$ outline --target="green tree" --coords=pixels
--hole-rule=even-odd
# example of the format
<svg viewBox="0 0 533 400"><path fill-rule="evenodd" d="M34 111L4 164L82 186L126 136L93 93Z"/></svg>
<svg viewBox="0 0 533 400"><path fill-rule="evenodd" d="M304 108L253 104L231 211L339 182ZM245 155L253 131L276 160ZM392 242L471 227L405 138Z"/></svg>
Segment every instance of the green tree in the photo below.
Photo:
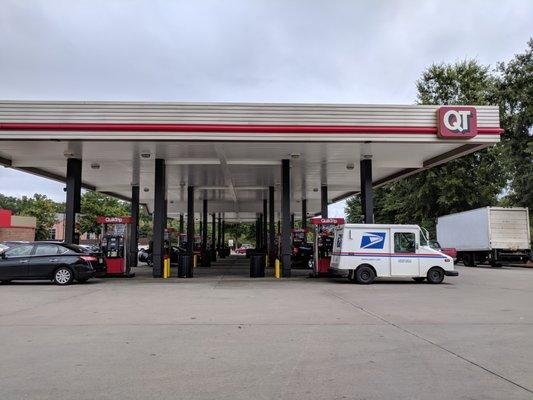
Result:
<svg viewBox="0 0 533 400"><path fill-rule="evenodd" d="M56 208L56 204L52 200L41 194L36 194L32 197L23 196L19 201L19 208L17 214L24 216L32 216L36 218L36 229L35 240L45 240L49 238L49 229L52 228L55 222Z"/></svg>
<svg viewBox="0 0 533 400"><path fill-rule="evenodd" d="M502 146L503 162L510 175L509 189L504 201L505 205L529 207L533 212L533 79L533 38L528 41L528 47L524 53L516 55L514 59L507 63L500 63L497 68L498 75L497 80L497 96L500 106L500 116L505 132L502 136Z"/></svg>
<svg viewBox="0 0 533 400"><path fill-rule="evenodd" d="M495 146L432 168L380 188L375 192L375 221L382 223L418 223L434 233L437 216L495 204L506 183L508 177L501 161L501 146ZM472 60L451 64L436 64L429 67L417 82L419 104L448 105L446 104L468 104L485 105L495 101L495 79L490 75L489 68ZM360 202L353 200L347 204L349 218L354 218L360 215Z"/></svg>
<svg viewBox="0 0 533 400"><path fill-rule="evenodd" d="M0 208L3 209L11 210L14 214L18 214L20 209L20 199L17 198L12 196L7 196L0 194Z"/></svg>
<svg viewBox="0 0 533 400"><path fill-rule="evenodd" d="M96 220L98 216L124 216L130 214L130 207L128 203L98 192L90 191L86 191L81 197L80 233L100 233L100 227Z"/></svg>

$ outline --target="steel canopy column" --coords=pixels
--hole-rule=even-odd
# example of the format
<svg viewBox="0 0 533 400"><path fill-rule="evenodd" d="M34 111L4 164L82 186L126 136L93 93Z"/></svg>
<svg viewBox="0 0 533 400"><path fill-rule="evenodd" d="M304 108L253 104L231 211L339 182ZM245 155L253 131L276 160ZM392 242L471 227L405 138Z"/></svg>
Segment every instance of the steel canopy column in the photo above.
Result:
<svg viewBox="0 0 533 400"><path fill-rule="evenodd" d="M203 226L202 233L202 267L210 267L211 256L208 252L207 246L208 236L208 200L204 198L203 203L203 223L202 228Z"/></svg>
<svg viewBox="0 0 533 400"><path fill-rule="evenodd" d="M302 199L302 215L301 226L303 230L306 230L307 228L307 201L306 199ZM307 243L307 233L304 233L304 243Z"/></svg>
<svg viewBox="0 0 533 400"><path fill-rule="evenodd" d="M321 217L324 218L328 218L328 190L327 186L323 185L322 187L321 185Z"/></svg>
<svg viewBox="0 0 533 400"><path fill-rule="evenodd" d="M291 221L290 202L290 162L287 158L282 161L282 203L281 218L282 222L281 237L281 247L282 273L283 277L291 277L291 266L290 225Z"/></svg>
<svg viewBox="0 0 533 400"><path fill-rule="evenodd" d="M187 191L188 195L187 202L187 255L193 256L194 251L195 229L194 206L194 187L189 185Z"/></svg>
<svg viewBox="0 0 533 400"><path fill-rule="evenodd" d="M184 233L184 217L183 213L180 212L179 223L179 244L180 248L182 246L183 238L182 234Z"/></svg>
<svg viewBox="0 0 533 400"><path fill-rule="evenodd" d="M211 238L212 236L211 243L211 260L216 262L217 258L216 251L216 215L214 212L212 215L212 227Z"/></svg>
<svg viewBox="0 0 533 400"><path fill-rule="evenodd" d="M155 181L153 227L153 251L152 255L153 263L153 278L163 278L164 247L164 230L166 226L166 174L165 159L155 159Z"/></svg>
<svg viewBox="0 0 533 400"><path fill-rule="evenodd" d="M372 176L372 160L368 158L360 161L360 176L361 196L362 212L364 220L364 223L374 223L373 206L373 199Z"/></svg>
<svg viewBox="0 0 533 400"><path fill-rule="evenodd" d="M263 199L263 207L262 236L263 234L262 243L262 249L266 254L268 247L268 204L267 199Z"/></svg>
<svg viewBox="0 0 533 400"><path fill-rule="evenodd" d="M78 239L75 234L76 222L76 214L80 212L81 204L81 185L82 163L81 159L72 158L68 158L67 163L66 192L65 228L65 235L64 239L66 243L78 244Z"/></svg>
<svg viewBox="0 0 533 400"><path fill-rule="evenodd" d="M276 254L274 247L275 245L275 233L274 206L274 186L270 186L269 189L269 201L268 199L269 205L269 227L268 231L269 237L268 246L269 262L269 266L273 268L275 264Z"/></svg>
<svg viewBox="0 0 533 400"><path fill-rule="evenodd" d="M137 267L138 243L139 212L139 193L140 193L138 185L133 185L131 189L131 213L132 221L130 226L129 245L129 259L127 265L127 273L129 273L131 267Z"/></svg>

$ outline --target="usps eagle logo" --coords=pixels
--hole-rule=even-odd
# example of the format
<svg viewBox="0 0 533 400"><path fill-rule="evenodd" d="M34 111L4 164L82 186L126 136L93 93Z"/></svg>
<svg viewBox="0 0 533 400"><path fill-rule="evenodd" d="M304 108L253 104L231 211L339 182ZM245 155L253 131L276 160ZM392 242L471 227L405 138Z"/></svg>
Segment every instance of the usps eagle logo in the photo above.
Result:
<svg viewBox="0 0 533 400"><path fill-rule="evenodd" d="M382 249L384 248L386 233L384 232L365 232L362 237L361 240L360 248L365 249Z"/></svg>

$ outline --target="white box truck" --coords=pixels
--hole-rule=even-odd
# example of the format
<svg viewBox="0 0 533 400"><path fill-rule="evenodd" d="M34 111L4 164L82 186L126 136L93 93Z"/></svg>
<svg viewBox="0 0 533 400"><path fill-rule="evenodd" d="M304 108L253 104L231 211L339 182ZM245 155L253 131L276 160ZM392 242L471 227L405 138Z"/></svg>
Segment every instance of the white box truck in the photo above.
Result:
<svg viewBox="0 0 533 400"><path fill-rule="evenodd" d="M478 263L488 262L491 266L498 266L505 262L525 262L531 257L530 242L530 235L529 212L527 208L486 207L439 217L437 221L437 239L442 247L454 247L457 251L457 258L467 266L474 266Z"/></svg>
<svg viewBox="0 0 533 400"><path fill-rule="evenodd" d="M436 284L441 283L445 276L457 276L458 272L454 270L454 263L452 258L441 252L430 247L427 236L417 225L361 224L345 224L336 228L330 267L330 273L347 277L351 280L361 284L368 284L373 282L376 277L409 277L418 282L426 281Z"/></svg>

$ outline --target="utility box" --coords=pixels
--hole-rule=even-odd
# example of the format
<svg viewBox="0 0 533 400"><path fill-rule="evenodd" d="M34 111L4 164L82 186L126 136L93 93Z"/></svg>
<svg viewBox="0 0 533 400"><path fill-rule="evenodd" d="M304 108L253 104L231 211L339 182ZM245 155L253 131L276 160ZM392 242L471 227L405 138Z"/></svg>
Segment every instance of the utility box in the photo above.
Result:
<svg viewBox="0 0 533 400"><path fill-rule="evenodd" d="M530 235L529 212L527 208L485 207L440 217L437 221L437 239L442 247L451 247L457 249L457 256L465 265L473 266L479 263L488 262L495 267L503 262L525 262L531 257L530 242Z"/></svg>

